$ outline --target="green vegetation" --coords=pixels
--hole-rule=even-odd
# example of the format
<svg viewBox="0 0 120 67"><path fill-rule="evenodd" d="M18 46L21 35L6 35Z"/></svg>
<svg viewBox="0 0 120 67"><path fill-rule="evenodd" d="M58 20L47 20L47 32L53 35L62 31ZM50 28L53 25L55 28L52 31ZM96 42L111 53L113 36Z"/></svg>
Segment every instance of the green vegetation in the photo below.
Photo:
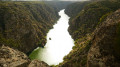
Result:
<svg viewBox="0 0 120 67"><path fill-rule="evenodd" d="M104 20L106 16L110 13L120 8L119 3L120 5L120 2L110 1L99 1L101 2L97 2L89 3L90 2L86 3L89 5L84 5L83 3L83 6L78 5L82 3L76 4L78 3L73 4L76 5L76 8L72 6L74 5L71 4L71 5L67 7L73 7L73 8L69 9L69 8L66 9L66 14L67 12L69 16L73 18L71 18L69 25L70 23L69 31L72 36L74 40L76 40L82 37L83 35L83 37L87 34L93 32L96 27L100 22L104 21L103 18ZM79 10L77 11L79 12L76 12L73 10L70 9L74 9ZM84 8L80 10L78 9L77 9L77 7ZM76 17L72 17L73 15ZM73 13L75 12L76 14ZM72 13L69 13L70 12Z"/></svg>
<svg viewBox="0 0 120 67"><path fill-rule="evenodd" d="M85 36L87 37L80 38L80 39L75 41L75 46L74 46L72 51L66 56L64 58L64 62L60 63L58 67L71 67L69 66L74 67L78 67L83 66L81 67L86 67L87 59L87 54L89 50L91 45L90 46L91 40L92 39L88 39L92 37L90 36Z"/></svg>
<svg viewBox="0 0 120 67"><path fill-rule="evenodd" d="M1 34L0 36L0 45L2 43L4 45L17 48L21 46L18 41L14 41L13 39L8 39L4 38Z"/></svg>
<svg viewBox="0 0 120 67"><path fill-rule="evenodd" d="M61 10L66 8L69 4L74 3L71 1L44 1L44 3L48 5L53 7L53 8L57 9L57 13L58 12Z"/></svg>
<svg viewBox="0 0 120 67"><path fill-rule="evenodd" d="M86 4L91 3L88 1L84 2L81 2L73 3L67 6L65 12L68 16L73 17L71 19L78 15L79 12L83 9Z"/></svg>
<svg viewBox="0 0 120 67"><path fill-rule="evenodd" d="M107 17L109 15L113 12L120 8L119 3L120 5L120 2L112 1L100 1L98 2L93 2L91 3L89 2L85 4L79 3L79 4L77 3L72 4L67 7L65 12L71 17L70 20L69 25L70 23L69 32L70 34L75 41L75 46L74 46L72 51L66 56L64 58L64 62L59 64L59 67L86 67L87 63L87 60L88 52L90 49L91 45L91 41L93 41L90 39L94 39L93 35L94 33L92 32L96 29L97 25L98 25L104 21ZM117 46L116 44L115 48L118 53L116 54L120 54L117 49L119 49L119 45L118 44L120 43L117 43ZM120 38L118 37L119 38L114 40L116 41L120 42L119 41ZM119 36L120 35L119 32L117 36ZM84 6L80 6L80 4L83 5Z"/></svg>
<svg viewBox="0 0 120 67"><path fill-rule="evenodd" d="M98 21L98 26L101 22L105 21L105 20L107 17L108 16L113 12L110 12L106 14L101 17L99 23Z"/></svg>
<svg viewBox="0 0 120 67"><path fill-rule="evenodd" d="M44 2L0 2L0 33L2 36L4 42L0 42L1 45L0 46L3 44L9 46L10 46L26 53L30 52L34 49L39 46L44 46L46 42L46 37L47 33L52 27L58 18L57 11L56 9L46 5ZM11 42L16 43L16 45L14 44L8 44Z"/></svg>

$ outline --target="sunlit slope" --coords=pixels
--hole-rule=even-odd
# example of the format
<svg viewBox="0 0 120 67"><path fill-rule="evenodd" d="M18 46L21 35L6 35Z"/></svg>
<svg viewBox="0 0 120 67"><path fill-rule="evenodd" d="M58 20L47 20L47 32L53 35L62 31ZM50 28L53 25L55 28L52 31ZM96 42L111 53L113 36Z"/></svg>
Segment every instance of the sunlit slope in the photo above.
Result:
<svg viewBox="0 0 120 67"><path fill-rule="evenodd" d="M72 51L68 55L64 57L64 62L58 65L60 67L95 67L108 67L106 66L115 67L119 67L120 62L119 59L120 55L119 50L120 47L119 42L120 38L118 37L120 36L119 33L120 10L117 10L120 8L119 4L120 4L119 2L111 1L102 1L100 2L94 2L84 6L84 7L77 15L77 16L71 18L70 23L69 21L70 26L69 28L69 32L75 41L75 46L74 46ZM72 12L71 10L67 10L66 13L70 11ZM76 8L81 6L77 5ZM75 8L75 7L73 8L74 10ZM69 15L72 13L68 14ZM76 5L75 3L74 5ZM71 8L72 9L72 5ZM113 61L110 61L111 60Z"/></svg>

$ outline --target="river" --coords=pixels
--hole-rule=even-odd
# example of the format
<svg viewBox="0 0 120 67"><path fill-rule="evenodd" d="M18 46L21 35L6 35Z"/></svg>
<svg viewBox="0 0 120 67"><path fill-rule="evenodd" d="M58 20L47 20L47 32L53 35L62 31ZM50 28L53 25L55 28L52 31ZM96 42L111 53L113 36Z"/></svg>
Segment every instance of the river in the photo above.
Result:
<svg viewBox="0 0 120 67"><path fill-rule="evenodd" d="M45 47L43 48L39 47L34 50L30 55L29 57L32 59L38 59L45 62L50 65L56 65L63 61L64 56L68 54L72 49L73 45L74 47L74 42L70 35L69 35L68 31L69 23L68 25L69 19L70 17L67 16L64 11L66 9L64 9L59 12L58 13L60 17L60 19L56 22L58 23L53 26L53 29L50 30L47 35L47 42Z"/></svg>

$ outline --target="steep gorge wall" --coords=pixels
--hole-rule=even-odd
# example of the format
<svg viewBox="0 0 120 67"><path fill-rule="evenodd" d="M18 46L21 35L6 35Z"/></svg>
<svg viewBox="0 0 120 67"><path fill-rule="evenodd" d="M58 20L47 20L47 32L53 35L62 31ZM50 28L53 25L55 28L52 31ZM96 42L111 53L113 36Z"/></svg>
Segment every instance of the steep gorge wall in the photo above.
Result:
<svg viewBox="0 0 120 67"><path fill-rule="evenodd" d="M88 58L87 63L88 67L119 67L120 65L120 51L119 53L120 49L120 32L119 34L120 30L120 9L116 11L108 16L107 17L96 29L94 32L94 36L92 41L90 50L89 50L87 58Z"/></svg>
<svg viewBox="0 0 120 67"><path fill-rule="evenodd" d="M80 7L84 9L81 10L77 12L79 13L75 13L77 14L75 17L71 18L70 22L68 23L70 24L69 31L73 38L73 39L77 39L86 35L87 34L88 34L94 31L96 27L99 23L97 22L99 22L101 17L106 14L116 10L119 8L120 8L119 4L120 4L119 2L106 1L103 1L99 2L94 2L87 5L81 7L81 5L73 4L78 6L76 6L76 8ZM70 13L69 12L69 11L74 12L74 10L70 11L72 10L69 10L65 9L67 10L66 13ZM72 13L73 16L75 14L73 13ZM74 7L73 9L75 9ZM71 15L69 14L67 14L69 15ZM71 6L72 8L72 5Z"/></svg>
<svg viewBox="0 0 120 67"><path fill-rule="evenodd" d="M7 46L4 46L0 47L0 67L49 67L49 65L42 61L36 60L30 60L27 56L27 55L22 52L15 49L13 49Z"/></svg>
<svg viewBox="0 0 120 67"><path fill-rule="evenodd" d="M120 48L119 41L119 25L120 19L119 21L120 13L120 8L119 6L120 2L106 1L101 1L99 2L94 2L87 5L74 17L72 17L69 23L70 24L69 31L69 32L75 41L75 46L74 46L72 51L66 56L64 58L64 62L59 64L58 67L119 67L120 62L118 57L120 57L119 48ZM76 8L81 6L78 5ZM66 12L70 11L71 10L67 10ZM73 9L75 9L74 7ZM114 12L115 11L117 12Z"/></svg>
<svg viewBox="0 0 120 67"><path fill-rule="evenodd" d="M63 9L64 9L70 4L74 2L75 1L44 1L47 5L51 6L56 9L57 9L58 12Z"/></svg>
<svg viewBox="0 0 120 67"><path fill-rule="evenodd" d="M58 15L56 9L52 8L53 7L48 6L42 2L37 2L39 3L35 2L0 2L0 46L4 45L2 44L9 46L13 48L15 48L23 52L27 53L31 51L37 47L40 46L44 47L42 46L44 46L46 42L46 38L47 32L48 32L50 28L51 29L53 25L57 20L59 16Z"/></svg>

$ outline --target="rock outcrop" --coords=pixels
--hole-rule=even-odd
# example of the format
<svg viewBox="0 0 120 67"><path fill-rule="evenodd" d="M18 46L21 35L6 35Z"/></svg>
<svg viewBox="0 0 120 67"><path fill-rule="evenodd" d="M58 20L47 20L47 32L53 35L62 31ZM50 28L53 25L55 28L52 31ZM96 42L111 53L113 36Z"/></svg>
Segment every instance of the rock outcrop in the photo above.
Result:
<svg viewBox="0 0 120 67"><path fill-rule="evenodd" d="M22 66L26 67L30 61L27 56L27 55L22 52L21 52L17 50L15 50L11 48L4 46L3 45L0 49L0 67L14 67L21 66L22 67Z"/></svg>
<svg viewBox="0 0 120 67"><path fill-rule="evenodd" d="M84 5L84 4L85 3L80 3L84 6L82 6L79 4L74 3L76 4L72 4L77 6L75 7L74 7L71 5L67 7L70 7L71 6L71 9L67 8L69 9L65 9L68 11L66 11L69 16L70 14L71 20L69 22L70 25L68 30L73 39L76 40L82 37L86 36L86 34L89 34L93 32L98 24L98 21L99 23L101 17L106 14L112 12L113 12L120 8L119 3L120 5L120 2L105 1L102 1L98 2L87 3L87 5ZM84 8L79 11L78 6L79 7L82 8ZM71 11L72 7L73 7L74 10ZM77 11L74 15L75 10L76 12L78 9L78 13ZM75 15L75 17L72 17L73 16Z"/></svg>
<svg viewBox="0 0 120 67"><path fill-rule="evenodd" d="M30 67L48 67L50 66L46 63L42 61L36 60L35 60L31 61L31 63L27 66Z"/></svg>
<svg viewBox="0 0 120 67"><path fill-rule="evenodd" d="M27 55L22 52L11 48L6 46L2 46L0 49L0 67L49 67L48 64L45 63L45 62L37 60L33 60L31 61L27 56Z"/></svg>
<svg viewBox="0 0 120 67"><path fill-rule="evenodd" d="M94 35L94 39L92 41L91 45L92 45L88 53L87 59L88 57L87 63L88 67L120 67L120 41L119 43L120 39L120 32L119 34L120 30L120 10L117 10L117 11L108 16L106 20L100 24L96 30L95 29Z"/></svg>
<svg viewBox="0 0 120 67"><path fill-rule="evenodd" d="M75 41L75 46L74 46L72 51L66 56L64 57L64 61L57 66L60 67L119 67L120 65L120 31L120 9L119 11L120 7L118 6L120 3L120 2L110 1L100 1L96 2L93 2L87 5L83 8L76 17L72 17L69 23L70 23L69 32ZM75 9L74 7L73 9ZM67 11L69 11L68 9Z"/></svg>

